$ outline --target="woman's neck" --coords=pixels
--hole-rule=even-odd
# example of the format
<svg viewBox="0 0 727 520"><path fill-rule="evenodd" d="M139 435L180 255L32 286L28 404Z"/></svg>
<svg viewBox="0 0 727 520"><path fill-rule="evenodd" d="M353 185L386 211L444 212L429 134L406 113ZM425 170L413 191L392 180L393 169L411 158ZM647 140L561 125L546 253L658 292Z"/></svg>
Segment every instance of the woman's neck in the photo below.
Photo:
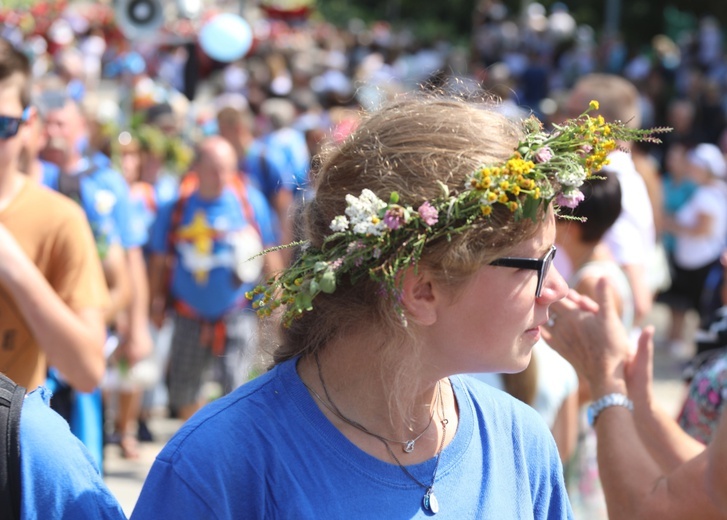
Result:
<svg viewBox="0 0 727 520"><path fill-rule="evenodd" d="M447 442L455 430L457 410L453 392L447 381L423 381L416 370L407 375L397 373L398 367L386 362L381 353L384 347L373 346L371 341L357 341L347 337L345 341L335 341L329 344L317 356L311 355L301 359L298 365L298 373L323 413L349 440L370 454L384 460L392 462L382 438L390 440L389 445L406 459L401 462L408 464L430 459L436 453L440 445L442 431L441 420L447 418ZM409 441L419 436L411 453L403 452L404 441ZM366 433L351 423L364 427L370 433ZM400 357L400 363L407 363Z"/></svg>

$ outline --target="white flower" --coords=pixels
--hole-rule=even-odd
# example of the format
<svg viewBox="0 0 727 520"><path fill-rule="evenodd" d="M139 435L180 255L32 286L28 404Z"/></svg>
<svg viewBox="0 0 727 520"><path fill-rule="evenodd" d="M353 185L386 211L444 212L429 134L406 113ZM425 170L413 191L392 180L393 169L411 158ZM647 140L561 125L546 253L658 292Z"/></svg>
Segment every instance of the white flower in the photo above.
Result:
<svg viewBox="0 0 727 520"><path fill-rule="evenodd" d="M556 174L556 177L559 183L564 186L574 187L578 187L582 185L584 180L587 176L587 173L581 165L574 165L574 169L559 170Z"/></svg>
<svg viewBox="0 0 727 520"><path fill-rule="evenodd" d="M383 221L379 219L378 215L379 211L387 207L386 203L380 199L370 189L364 189L359 198L349 194L345 197L348 205L345 212L350 220L350 224L354 232L358 234L379 236L387 229Z"/></svg>
<svg viewBox="0 0 727 520"><path fill-rule="evenodd" d="M344 215L340 215L335 217L332 221L329 228L335 232L342 232L347 230L349 225L348 219Z"/></svg>
<svg viewBox="0 0 727 520"><path fill-rule="evenodd" d="M384 224L383 220L376 222L371 221L369 222L360 222L354 225L353 229L354 233L362 235L369 235L380 236L388 229L385 223Z"/></svg>
<svg viewBox="0 0 727 520"><path fill-rule="evenodd" d="M110 214L114 207L117 201L117 199L114 193L108 190L98 190L95 195L94 202L94 206L96 211L101 215L106 215Z"/></svg>

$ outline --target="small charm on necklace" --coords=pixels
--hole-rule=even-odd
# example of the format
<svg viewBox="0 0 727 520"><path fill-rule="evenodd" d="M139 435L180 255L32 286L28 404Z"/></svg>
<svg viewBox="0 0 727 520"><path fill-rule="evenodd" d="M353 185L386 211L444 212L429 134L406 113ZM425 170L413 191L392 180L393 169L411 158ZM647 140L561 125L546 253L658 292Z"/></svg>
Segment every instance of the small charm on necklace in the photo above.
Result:
<svg viewBox="0 0 727 520"><path fill-rule="evenodd" d="M410 453L414 451L415 445L416 440L408 440L403 448L404 453Z"/></svg>
<svg viewBox="0 0 727 520"><path fill-rule="evenodd" d="M431 487L427 489L422 501L423 508L433 514L437 514L439 511L439 506L438 501L436 497L433 492Z"/></svg>

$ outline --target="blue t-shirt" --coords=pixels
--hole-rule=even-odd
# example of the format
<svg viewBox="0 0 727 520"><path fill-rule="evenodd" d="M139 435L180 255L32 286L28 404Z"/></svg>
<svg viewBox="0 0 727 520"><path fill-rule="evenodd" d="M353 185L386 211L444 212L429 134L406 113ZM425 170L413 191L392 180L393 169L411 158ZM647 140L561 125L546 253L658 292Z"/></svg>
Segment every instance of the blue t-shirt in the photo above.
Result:
<svg viewBox="0 0 727 520"><path fill-rule="evenodd" d="M302 193L308 183L308 173L310 165L310 153L303 133L297 129L289 128L283 128L267 135L264 139L266 149L278 151L283 157L285 161L285 166L295 184L295 193L298 194Z"/></svg>
<svg viewBox="0 0 727 520"><path fill-rule="evenodd" d="M286 157L278 147L268 147L262 139L256 139L249 147L244 158L240 162L240 170L244 172L252 184L262 193L269 202L276 193L282 189L293 190L295 182L292 172L288 166Z"/></svg>
<svg viewBox="0 0 727 520"><path fill-rule="evenodd" d="M126 519L125 515L117 501L106 486L85 446L73 435L64 419L49 407L50 392L42 387L26 396L21 413L20 434L21 460L21 520L68 519L81 520Z"/></svg>
<svg viewBox="0 0 727 520"><path fill-rule="evenodd" d="M324 416L296 373L296 359L282 364L199 411L175 435L158 456L146 480L131 520L195 518L236 519L406 519L431 517L421 507L424 489L406 476L398 466L377 459L357 448ZM572 519L557 448L545 423L533 409L502 392L464 376L451 377L460 413L457 434L441 454L434 490L440 506L439 519ZM430 483L435 463L435 458L406 468L420 482Z"/></svg>
<svg viewBox="0 0 727 520"><path fill-rule="evenodd" d="M108 230L112 224L116 226L115 234L119 237L120 242L125 249L139 247L146 243L148 238L144 225L138 222L144 218L134 210L130 201L128 185L120 173L112 168L108 158L102 154L96 154L91 158L84 158L79 166L79 172L93 168L93 172L82 177L80 186L81 194L81 203L91 224L92 230L96 226L103 228L104 232L115 233ZM43 173L43 184L59 192L59 179L61 174L58 168L46 167Z"/></svg>
<svg viewBox="0 0 727 520"><path fill-rule="evenodd" d="M679 182L674 182L673 178L667 173L663 180L663 204L664 210L667 215L672 216L676 214L680 208L684 206L694 194L698 186L692 181L687 179ZM676 244L676 238L673 234L665 232L662 237L662 242L667 252L673 252Z"/></svg>
<svg viewBox="0 0 727 520"><path fill-rule="evenodd" d="M89 185L85 183L81 186L82 193L81 200L75 200L83 209L90 227L92 231L99 255L103 259L108 246L122 243L118 226L110 212L105 210L106 206L103 203L104 194L100 195L101 203L95 205L93 199L89 198L88 191ZM56 165L45 161L41 161L42 167L43 177L42 181L44 185L56 191L59 191L60 170Z"/></svg>
<svg viewBox="0 0 727 520"><path fill-rule="evenodd" d="M274 245L274 235L271 223L269 206L260 192L249 185L246 190L249 203L252 208L257 227L249 225L236 191L228 187L217 200L205 201L195 192L184 203L178 229L171 230L173 214L175 210L176 200L160 207L156 223L153 227L149 250L155 253L168 253L168 234L173 231L177 236L174 245L176 259L172 274L170 294L188 305L200 316L213 321L234 309L246 307L249 303L244 294L255 286L258 281L240 284L235 275L236 249L246 247L238 241L255 238L247 234L253 231L264 248ZM245 259L255 255L258 250L250 253Z"/></svg>

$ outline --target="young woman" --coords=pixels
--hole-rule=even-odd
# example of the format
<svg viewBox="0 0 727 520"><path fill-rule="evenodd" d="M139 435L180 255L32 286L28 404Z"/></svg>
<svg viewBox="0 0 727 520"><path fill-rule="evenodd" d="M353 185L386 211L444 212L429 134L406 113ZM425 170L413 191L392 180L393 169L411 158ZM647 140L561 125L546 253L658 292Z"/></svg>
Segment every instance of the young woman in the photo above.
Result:
<svg viewBox="0 0 727 520"><path fill-rule="evenodd" d="M304 209L307 245L301 248L297 261L257 293L261 314L278 316L284 325L272 369L230 395L202 409L177 433L156 460L131 518L425 518L435 513L446 518L572 518L557 448L544 422L533 409L505 394L460 374L464 372L514 372L526 367L552 303L566 296L567 284L551 265L555 250L555 216L551 202L577 203L587 164L597 170L614 142L603 133L621 132L585 115L571 125L573 132L550 141L533 118L522 128L485 107L457 100L422 98L399 101L365 119L351 136L324 157L316 179L316 196ZM578 132L587 132L595 144L576 152L581 145Z"/></svg>

